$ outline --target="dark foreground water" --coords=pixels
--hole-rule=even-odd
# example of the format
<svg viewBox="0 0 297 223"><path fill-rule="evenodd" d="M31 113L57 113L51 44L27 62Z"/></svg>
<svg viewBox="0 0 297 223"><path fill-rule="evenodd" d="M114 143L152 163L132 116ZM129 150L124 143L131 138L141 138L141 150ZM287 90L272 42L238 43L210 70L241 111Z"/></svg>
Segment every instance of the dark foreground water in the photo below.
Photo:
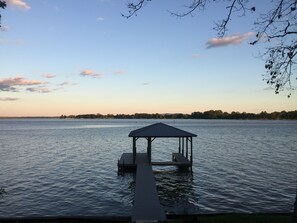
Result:
<svg viewBox="0 0 297 223"><path fill-rule="evenodd" d="M78 216L119 215L130 215L133 199L135 183L135 178L134 174L117 175L117 161L123 152L131 152L132 140L127 137L130 131L161 120L78 120L2 119L0 123L0 187L6 188L7 194L0 198L0 217L19 216L57 216L74 215ZM180 214L191 213L246 212L292 212L297 183L297 121L240 121L218 120L162 120L166 123L199 135L194 140L194 161L193 174L188 174L178 171L173 167L154 168L158 191L161 201L167 212ZM177 151L178 139L156 139L153 143L153 160L170 160L172 152ZM137 143L139 152L146 151L145 139Z"/></svg>

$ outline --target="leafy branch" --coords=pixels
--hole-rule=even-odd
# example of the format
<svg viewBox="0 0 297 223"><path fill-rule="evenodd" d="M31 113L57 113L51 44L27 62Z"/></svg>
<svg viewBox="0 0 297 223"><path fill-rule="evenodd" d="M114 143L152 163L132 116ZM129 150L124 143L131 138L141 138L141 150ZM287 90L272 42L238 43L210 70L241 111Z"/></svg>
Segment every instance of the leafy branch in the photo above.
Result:
<svg viewBox="0 0 297 223"><path fill-rule="evenodd" d="M0 0L0 9L5 9L7 6L6 2L2 0ZM1 24L1 13L0 16L0 29L2 27Z"/></svg>
<svg viewBox="0 0 297 223"><path fill-rule="evenodd" d="M297 69L296 55L297 47L297 0L271 0L272 7L265 12L259 15L254 24L254 29L257 31L254 40L250 43L251 45L260 44L266 44L266 50L262 55L265 65L266 73L263 78L270 86L274 88L276 94L284 90L288 90L289 92L288 97L290 97L293 90L295 90L294 84L297 79L296 69ZM239 17L246 16L247 12L253 13L256 12L256 5L259 4L257 1L247 0L191 0L191 4L185 5L185 11L181 13L169 12L172 15L178 17L193 16L194 11L205 10L208 4L219 3L225 3L225 9L227 12L225 18L215 23L214 29L217 33L218 37L222 38L226 35L230 21L236 14ZM128 14L124 17L129 18L134 15L151 0L134 0L138 3L128 3ZM250 5L251 1L254 5Z"/></svg>

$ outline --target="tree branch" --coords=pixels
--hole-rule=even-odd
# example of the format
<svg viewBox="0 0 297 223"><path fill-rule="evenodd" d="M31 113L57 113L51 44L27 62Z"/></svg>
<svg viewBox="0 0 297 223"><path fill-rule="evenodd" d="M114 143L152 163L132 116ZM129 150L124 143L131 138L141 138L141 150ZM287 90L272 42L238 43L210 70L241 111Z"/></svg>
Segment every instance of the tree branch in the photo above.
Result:
<svg viewBox="0 0 297 223"><path fill-rule="evenodd" d="M296 59L297 57L297 37L297 0L271 0L271 3L275 3L271 10L267 10L264 14L260 14L254 25L257 31L257 33L254 41L250 43L252 45L260 43L268 45L265 53L261 55L265 62L266 74L264 78L268 84L274 87L276 95L277 94L288 87L290 92L294 90L294 84L296 80L292 76L296 77L297 65ZM193 2L189 5L185 6L188 10L182 13L169 12L172 16L183 17L193 14L194 11L199 10L204 10L207 4L222 2L228 4L226 8L227 12L226 17L215 25L214 30L216 30L219 37L224 37L227 31L231 20L235 14L240 17L246 15L246 11L255 12L257 7L247 7L251 0L190 0ZM137 13L149 0L137 0L138 4L128 3L129 15L124 17L128 18ZM242 13L241 16L237 14Z"/></svg>
<svg viewBox="0 0 297 223"><path fill-rule="evenodd" d="M179 17L184 17L189 15L193 15L191 14L196 10L200 8L200 9L204 9L207 1L205 0L193 0L192 4L190 6L186 6L189 10L183 13L177 13L171 12L169 11L171 15Z"/></svg>
<svg viewBox="0 0 297 223"><path fill-rule="evenodd" d="M129 10L128 11L128 15L121 14L123 17L128 18L129 18L134 15L137 15L137 12L144 6L145 2L150 1L152 0L138 0L140 1L136 4L132 3L128 3L127 6Z"/></svg>

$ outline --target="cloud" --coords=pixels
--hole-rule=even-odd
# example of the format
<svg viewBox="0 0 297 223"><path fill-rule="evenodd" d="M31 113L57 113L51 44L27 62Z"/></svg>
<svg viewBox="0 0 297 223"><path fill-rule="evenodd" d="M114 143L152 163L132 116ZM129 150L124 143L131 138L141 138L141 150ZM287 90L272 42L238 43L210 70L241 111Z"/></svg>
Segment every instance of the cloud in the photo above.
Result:
<svg viewBox="0 0 297 223"><path fill-rule="evenodd" d="M192 54L192 58L199 58L201 56L199 54L195 53L196 54Z"/></svg>
<svg viewBox="0 0 297 223"><path fill-rule="evenodd" d="M44 77L50 79L56 77L56 75L52 74L43 74L45 75L41 75Z"/></svg>
<svg viewBox="0 0 297 223"><path fill-rule="evenodd" d="M105 19L102 17L97 17L96 20L97 22L101 22Z"/></svg>
<svg viewBox="0 0 297 223"><path fill-rule="evenodd" d="M17 92L19 91L19 87L26 86L32 86L37 85L44 84L47 82L43 82L36 80L30 80L20 76L16 76L18 77L10 78L6 78L0 79L0 91L8 91Z"/></svg>
<svg viewBox="0 0 297 223"><path fill-rule="evenodd" d="M5 91L14 92L18 92L18 89L14 87L10 86L6 84L1 84L0 82L0 91Z"/></svg>
<svg viewBox="0 0 297 223"><path fill-rule="evenodd" d="M24 41L21 39L11 40L5 39L1 39L0 37L0 44L14 44L18 45L23 43Z"/></svg>
<svg viewBox="0 0 297 223"><path fill-rule="evenodd" d="M148 82L143 82L142 85L150 85L152 83Z"/></svg>
<svg viewBox="0 0 297 223"><path fill-rule="evenodd" d="M7 4L7 5L12 7L21 9L25 10L29 10L30 9L30 5L29 7L28 4L22 0L6 0Z"/></svg>
<svg viewBox="0 0 297 223"><path fill-rule="evenodd" d="M265 91L270 91L275 90L273 87L269 86L263 89Z"/></svg>
<svg viewBox="0 0 297 223"><path fill-rule="evenodd" d="M231 45L237 45L241 44L244 40L253 35L252 31L247 33L243 34L236 34L231 36L227 36L222 38L212 38L206 43L207 45L207 49L218 47L221 47Z"/></svg>
<svg viewBox="0 0 297 223"><path fill-rule="evenodd" d="M14 101L19 100L19 98L15 98L9 97L1 98L0 96L0 101Z"/></svg>
<svg viewBox="0 0 297 223"><path fill-rule="evenodd" d="M91 70L90 69L86 69L84 70L79 74L82 76L87 76L95 78L99 78L103 75L100 73L95 73Z"/></svg>
<svg viewBox="0 0 297 223"><path fill-rule="evenodd" d="M69 82L65 81L67 82L63 82L59 85L62 86L70 86L77 85L77 83L73 83Z"/></svg>
<svg viewBox="0 0 297 223"><path fill-rule="evenodd" d="M15 85L21 86L24 85L35 85L42 84L43 82L36 80L29 80L23 77L19 76L18 76L14 78L8 78L0 79L0 84Z"/></svg>
<svg viewBox="0 0 297 223"><path fill-rule="evenodd" d="M123 70L117 70L113 72L115 73L113 74L117 75L121 75L125 73Z"/></svg>
<svg viewBox="0 0 297 223"><path fill-rule="evenodd" d="M53 92L51 90L45 87L37 86L39 87L30 87L26 89L27 91L31 92L44 93L48 93Z"/></svg>
<svg viewBox="0 0 297 223"><path fill-rule="evenodd" d="M9 31L9 27L4 25L1 25L0 30L0 31L4 32Z"/></svg>

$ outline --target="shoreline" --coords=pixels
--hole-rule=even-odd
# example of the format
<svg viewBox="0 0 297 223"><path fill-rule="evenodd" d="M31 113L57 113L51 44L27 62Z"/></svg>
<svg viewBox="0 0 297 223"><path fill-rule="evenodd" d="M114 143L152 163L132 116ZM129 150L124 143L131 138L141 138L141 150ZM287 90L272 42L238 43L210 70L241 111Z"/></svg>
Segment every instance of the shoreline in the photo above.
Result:
<svg viewBox="0 0 297 223"><path fill-rule="evenodd" d="M167 214L167 222L189 222L212 223L216 222L225 223L274 223L278 222L285 223L291 223L293 218L293 213L216 213L212 214L193 214L189 215L173 214ZM0 217L0 223L42 223L46 222L53 223L82 223L80 222L92 223L99 222L97 223L106 222L131 222L131 216L43 216L35 217L10 217L4 218Z"/></svg>
<svg viewBox="0 0 297 223"><path fill-rule="evenodd" d="M99 113L95 114L86 114L70 115L50 116L43 115L29 116L20 116L16 117L10 116L0 116L0 119L6 118L25 119L52 119L56 118L63 119L212 119L235 120L297 120L297 110L287 111L279 111L269 112L263 111L259 113L243 112L234 111L230 112L224 112L221 110L211 110L202 112L197 111L190 113L145 113L123 114L106 114L104 115Z"/></svg>

